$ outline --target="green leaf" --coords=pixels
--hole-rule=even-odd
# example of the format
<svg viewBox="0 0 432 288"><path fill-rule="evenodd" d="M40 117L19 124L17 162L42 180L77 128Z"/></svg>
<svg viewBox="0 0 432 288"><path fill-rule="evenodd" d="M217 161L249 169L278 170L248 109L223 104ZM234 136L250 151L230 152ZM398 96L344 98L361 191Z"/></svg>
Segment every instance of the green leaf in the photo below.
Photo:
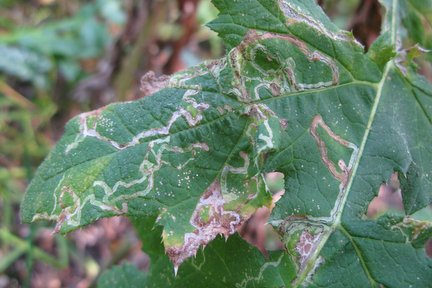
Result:
<svg viewBox="0 0 432 288"><path fill-rule="evenodd" d="M130 264L125 264L120 266L116 266L106 271L102 274L98 280L97 287L101 287L101 288L105 287L128 288L140 288L145 286L147 282L147 278L146 274L140 271L134 266Z"/></svg>
<svg viewBox="0 0 432 288"><path fill-rule="evenodd" d="M251 246L237 234L226 240L220 236L206 247L198 251L196 256L184 262L175 277L169 258L162 253L157 253L164 249L161 243L161 234L162 228L158 226L154 227L155 221L154 216L144 219L136 218L132 221L143 243L143 250L150 255L151 259L150 269L147 273L137 272L147 276L145 280L140 287L264 287L283 287L289 284L295 272L295 268L289 256L282 252L271 252L266 260L259 250ZM112 272L105 274L121 273L116 267ZM104 285L98 285L102 287L113 287Z"/></svg>
<svg viewBox="0 0 432 288"><path fill-rule="evenodd" d="M0 71L6 75L9 75L25 81L32 81L36 85L40 87L46 86L47 82L43 75L49 72L52 68L52 63L48 57L21 48L8 45L4 45L0 43L0 54L4 56L0 60Z"/></svg>
<svg viewBox="0 0 432 288"><path fill-rule="evenodd" d="M397 33L397 37L409 40L413 44L419 44L425 48L432 48L431 44L432 44L430 37L432 32L432 0L415 0L399 1L396 3L391 0L380 0L389 12L386 17L383 28L389 31L393 21L396 21L399 26Z"/></svg>
<svg viewBox="0 0 432 288"><path fill-rule="evenodd" d="M206 247L197 251L197 255L185 262L178 271L173 271L168 257L162 253L164 249L161 240L162 227L155 226L155 216L146 218L133 218L132 221L143 243L143 249L151 258L150 270L146 272L140 271L133 266L129 264L113 268L103 273L98 281L98 287L178 287L262 287L282 287L290 282L295 268L289 256L281 252L272 252L267 260L257 249L252 247L237 234L226 240L220 236Z"/></svg>
<svg viewBox="0 0 432 288"><path fill-rule="evenodd" d="M393 0L381 0L382 3L390 13L388 13L383 24L383 29L390 30L389 27L395 22L393 25L398 25L400 29L394 30L394 36L405 47L410 47L410 50L414 50L416 55L417 54L426 52L428 60L432 60L432 54L430 50L432 49L432 0L416 0L398 1L395 5Z"/></svg>
<svg viewBox="0 0 432 288"><path fill-rule="evenodd" d="M102 217L126 214L131 216L159 214L158 222L164 226L163 237L166 250L176 266L195 253L201 245L206 244L220 234L228 236L259 207L271 204L271 197L259 172L259 157L267 148L263 146L255 150L250 140L255 140L254 129L263 119L257 116L263 108L255 105L245 105L238 88L229 86L231 81L235 81L233 70L226 60L217 60L172 76L163 90L135 102L114 104L79 116L69 122L64 136L39 169L29 188L22 205L22 220L27 221L42 219L58 220L56 231L67 232L90 223Z"/></svg>
<svg viewBox="0 0 432 288"><path fill-rule="evenodd" d="M49 21L35 27L24 27L20 26L0 35L0 54L4 56L0 60L0 72L24 81L30 81L40 88L47 88L49 81L49 74L54 68L58 67L68 81L77 81L83 72L78 65L78 60L98 57L113 40L108 30L107 23L97 20L100 15L109 13L120 21L121 11L112 10L120 8L116 0L109 1L98 1L99 3L89 3L82 6L76 14L65 20ZM112 22L107 18L105 22Z"/></svg>
<svg viewBox="0 0 432 288"><path fill-rule="evenodd" d="M271 222L282 235L287 251L281 254L287 265L266 265L285 272L281 283L267 278L255 286L271 287L275 285L349 287L427 287L432 281L432 260L425 254L424 243L432 234L429 220L415 218L415 214L432 203L432 149L432 86L412 69L410 61L400 62L403 51L396 46L401 25L390 17L381 36L367 54L349 33L339 30L312 0L257 0L227 1L213 0L221 15L208 25L217 32L231 49L225 58L204 63L183 72L157 79L148 74L143 84L146 90L162 89L149 96L134 102L115 104L78 116L67 125L65 135L38 171L26 194L22 207L22 220L57 219L57 229L66 232L91 223L98 218L124 214L150 218L156 215L165 250L175 267L184 262L179 271L179 279L186 279L181 270L199 284L204 279L195 276L188 258L198 253L197 260L208 263L198 251L221 234L227 237L260 206L270 206L271 198L263 176L268 172L277 171L285 175L285 193L272 213ZM365 217L369 204L396 171L401 184L404 214L387 213L374 220ZM239 265L228 266L223 276L245 269L255 275L266 262L261 258L248 256L252 251L236 254L243 249L239 239L233 238L225 245L217 239L211 259L218 258L217 254L235 255ZM156 245L148 249L156 260L149 275L161 287L174 283L161 248ZM401 0L386 1L390 16L399 15ZM221 264L206 266L206 271L222 282ZM243 280L247 281L248 276L240 273Z"/></svg>

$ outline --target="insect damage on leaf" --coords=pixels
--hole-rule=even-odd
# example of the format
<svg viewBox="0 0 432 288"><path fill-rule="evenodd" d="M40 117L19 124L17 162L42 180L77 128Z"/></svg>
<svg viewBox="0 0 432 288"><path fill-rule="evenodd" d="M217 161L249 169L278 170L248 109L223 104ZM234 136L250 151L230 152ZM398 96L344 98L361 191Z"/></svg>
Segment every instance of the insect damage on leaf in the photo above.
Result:
<svg viewBox="0 0 432 288"><path fill-rule="evenodd" d="M213 0L221 15L211 25L231 48L225 58L206 62L170 76L155 77L151 72L143 77L143 90L154 94L134 102L116 104L80 116L69 124L65 136L43 165L30 186L23 204L24 220L57 219L56 229L65 232L93 222L97 219L125 213L132 216L158 214L166 253L177 268L219 235L229 236L261 206L271 206L271 196L262 175L269 171L279 171L284 174L285 193L274 209L270 221L279 231L286 245L289 263L281 278L287 286L326 286L330 283L339 283L348 287L422 285L431 281L424 245L431 233L430 221L413 217L430 203L432 157L428 148L432 138L425 130L430 129L432 88L410 69L401 69L395 54L398 24L396 17L387 23L385 31L369 56L349 33L340 30L328 19L313 0L265 0L231 1ZM368 219L364 216L380 185L388 180L393 170L404 176L403 203L408 215L386 215L377 219ZM236 282L239 287L257 284L256 276L280 269L281 261L275 259ZM402 264L394 268L400 280L381 272L380 261L391 261L400 257L405 263L418 262L415 274ZM346 265L358 277L349 283L343 276L347 273L333 273ZM385 0L393 10L389 15L398 15L398 0Z"/></svg>
<svg viewBox="0 0 432 288"><path fill-rule="evenodd" d="M394 210L404 212L403 205L402 195L400 186L400 182L398 178L398 173L394 172L391 176L390 180L382 184L379 189L378 194L370 203L368 207L366 216L371 219L376 218L390 210Z"/></svg>
<svg viewBox="0 0 432 288"><path fill-rule="evenodd" d="M317 144L321 154L321 158L324 164L335 178L341 183L340 188L341 190L345 189L349 180L352 169L354 163L357 159L358 151L358 147L354 144L347 141L343 139L332 131L323 120L321 114L314 117L311 125L310 132ZM338 165L341 171L337 171L337 170L334 164L328 157L327 152L327 148L325 143L320 137L317 131L318 127L322 127L327 133L331 138L341 145L345 147L353 150L348 167L343 159L338 160Z"/></svg>
<svg viewBox="0 0 432 288"><path fill-rule="evenodd" d="M68 155L75 149L87 138L95 138L100 141L107 143L117 150L123 150L138 145L145 139L157 136L163 137L148 142L147 148L147 152L139 166L139 171L142 177L126 182L121 180L116 182L112 187L102 180L94 181L92 186L101 188L103 192L103 196L101 200L97 200L95 195L91 194L82 199L75 193L71 187L63 185L63 180L67 173L64 174L53 194L54 205L51 213L37 213L33 216L33 220L40 219L57 219L56 231L58 232L64 223L71 227L78 227L81 222L81 209L88 203L105 211L110 211L117 215L125 214L128 210L126 200L130 200L138 197L145 197L154 187L154 173L160 169L167 162L162 160L163 154L167 151L175 153L187 153L193 155L183 163L179 164L178 169L180 169L188 163L193 160L197 150L208 151L209 149L208 145L204 143L194 143L185 148L170 145L170 138L169 134L172 126L181 118L185 119L190 126L196 126L202 119L202 111L208 109L209 105L205 103L198 103L191 97L198 92L194 90L187 90L184 94L182 100L191 105L195 112L193 116L187 109L181 107L172 114L166 126L151 129L143 131L134 136L129 142L123 143L117 142L102 134L107 131L114 131L111 121L103 115L104 108L78 115L79 131L72 143L68 144L65 148L64 155ZM124 194L116 195L117 191L127 189L139 185L145 185L144 189L142 189L131 194ZM66 204L63 200L65 194L74 199L70 204ZM60 203L61 213L57 216L58 210L57 197ZM123 208L118 209L116 205L120 205ZM58 196L59 191L61 192L59 198Z"/></svg>
<svg viewBox="0 0 432 288"><path fill-rule="evenodd" d="M286 23L288 26L297 23L303 23L313 28L326 36L331 39L338 41L343 41L352 42L361 47L363 46L358 42L357 42L352 34L346 31L333 31L327 27L321 22L315 19L306 9L302 9L299 4L284 0L278 0L279 7L284 14L286 18ZM296 2L298 1L291 1Z"/></svg>
<svg viewBox="0 0 432 288"><path fill-rule="evenodd" d="M271 269L272 268L278 268L281 264L284 255L283 254L275 261L267 262L263 265L260 268L257 274L252 274L250 275L246 273L244 278L240 283L236 283L235 288L244 288L248 287L249 283L258 283L263 279L263 275L266 271Z"/></svg>
<svg viewBox="0 0 432 288"><path fill-rule="evenodd" d="M101 200L97 200L95 195L91 194L81 200L73 190L73 189L67 186L62 186L62 179L59 184L61 190L59 201L61 210L55 230L56 232L60 231L62 225L66 223L69 227L78 227L81 222L81 213L84 206L88 203L105 211L110 211L117 215L127 214L128 210L128 206L127 201L140 197L144 197L154 189L154 182L153 175L165 164L162 159L163 153L167 151L175 153L191 153L192 157L177 166L179 170L189 162L194 160L193 155L197 153L196 150L208 151L209 147L204 143L195 143L186 148L184 148L168 145L170 138L167 137L149 142L148 147L148 151L145 156L139 167L141 177L128 182L122 181L118 181L111 187L104 181L99 180L93 182L93 187L103 191L103 195ZM142 184L146 185L142 189L130 194L124 194L116 195L118 191L131 188ZM54 207L49 217L53 216L57 209L57 198L55 189L54 196ZM72 197L73 201L68 204L63 200L66 197ZM36 219L44 219L43 215L35 214ZM121 204L121 209L116 207Z"/></svg>
<svg viewBox="0 0 432 288"><path fill-rule="evenodd" d="M322 243L326 241L334 231L339 223L341 215L347 195L346 191L348 183L350 179L353 166L358 157L359 148L356 145L342 138L338 135L326 124L321 115L317 114L313 119L309 131L311 136L317 145L322 163L339 183L339 191L329 216L319 217L315 217L307 215L293 215L284 220L281 226L288 248L296 252L295 258L298 265L298 274L305 274L304 278L310 279L318 268L324 262L323 258L319 255ZM336 144L352 151L348 164L342 159L337 160L339 171L334 163L329 157L328 152L328 146L332 140ZM331 137L324 141L326 135ZM320 133L322 129L326 134Z"/></svg>
<svg viewBox="0 0 432 288"><path fill-rule="evenodd" d="M166 252L173 263L176 274L179 266L183 262L188 258L196 255L200 247L206 246L211 241L221 234L227 239L231 235L236 232L236 228L240 225L242 220L240 215L234 211L226 211L224 207L225 201L222 195L220 182L215 181L208 189L200 199L194 211L190 220L190 224L196 229L191 233L186 233L184 237L184 244L180 247L167 247Z"/></svg>
<svg viewBox="0 0 432 288"><path fill-rule="evenodd" d="M335 62L331 58L317 50L313 50L305 43L299 39L290 35L265 32L260 32L253 30L249 30L240 44L229 53L231 62L234 68L235 74L239 82L239 86L237 90L241 101L248 102L261 99L259 91L263 88L271 92L273 97L283 93L322 88L339 84L339 69ZM297 63L294 57L283 58L282 56L269 50L270 45L263 44L270 41L280 41L285 45L291 45L301 52L309 63L321 63L326 66L331 76L327 81L321 81L314 83L302 83L297 78L296 68ZM276 68L262 67L263 61L268 61L275 62ZM253 84L253 97L252 100L246 88L250 82ZM251 67L259 73L254 77L249 75L253 71L248 71ZM252 81L259 81L259 83L254 83ZM246 75L244 71L247 71Z"/></svg>
<svg viewBox="0 0 432 288"><path fill-rule="evenodd" d="M166 75L162 75L158 77L157 77L153 71L149 71L141 77L141 86L140 90L141 90L144 96L147 96L155 93L162 89L167 87L168 86L170 77Z"/></svg>
<svg viewBox="0 0 432 288"><path fill-rule="evenodd" d="M394 172L387 183L381 185L377 196L369 204L366 216L370 219L372 219L378 223L389 225L390 229L394 231L399 231L404 237L406 242L418 246L422 246L428 238L430 233L432 230L432 222L430 218L422 216L422 213L428 214L432 214L431 208L427 207L411 215L404 210L403 197L408 197L401 188L399 173Z"/></svg>
<svg viewBox="0 0 432 288"><path fill-rule="evenodd" d="M305 265L310 256L315 250L317 243L319 243L320 238L321 234L319 233L318 233L314 235L305 230L301 233L301 234L298 242L296 246L296 250L299 254L300 258L300 264L303 269Z"/></svg>

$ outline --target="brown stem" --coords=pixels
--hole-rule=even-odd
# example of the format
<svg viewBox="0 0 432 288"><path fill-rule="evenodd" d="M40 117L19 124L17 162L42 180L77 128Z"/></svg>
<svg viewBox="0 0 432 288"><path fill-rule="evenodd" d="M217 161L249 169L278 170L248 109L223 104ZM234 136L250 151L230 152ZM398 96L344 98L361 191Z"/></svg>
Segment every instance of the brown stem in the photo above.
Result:
<svg viewBox="0 0 432 288"><path fill-rule="evenodd" d="M352 31L354 35L361 43L365 45L367 50L380 33L381 21L382 21L380 11L381 8L378 0L362 0L359 5L356 11L356 15L352 20L349 26Z"/></svg>
<svg viewBox="0 0 432 288"><path fill-rule="evenodd" d="M126 59L124 59L119 72L114 80L114 85L117 97L118 100L123 101L128 99L127 94L135 87L134 82L138 80L136 73L142 61L145 48L154 40L157 24L163 17L166 12L165 5L165 1L158 1L152 5L147 5L147 11L151 11L147 16L147 21L142 25L137 39L130 53L126 55Z"/></svg>
<svg viewBox="0 0 432 288"><path fill-rule="evenodd" d="M189 42L199 26L196 19L196 12L198 4L198 0L177 0L179 11L180 9L181 15L179 23L183 30L183 34L178 40L173 43L172 52L164 68L164 74L171 74L183 68L181 60L181 53L183 49Z"/></svg>

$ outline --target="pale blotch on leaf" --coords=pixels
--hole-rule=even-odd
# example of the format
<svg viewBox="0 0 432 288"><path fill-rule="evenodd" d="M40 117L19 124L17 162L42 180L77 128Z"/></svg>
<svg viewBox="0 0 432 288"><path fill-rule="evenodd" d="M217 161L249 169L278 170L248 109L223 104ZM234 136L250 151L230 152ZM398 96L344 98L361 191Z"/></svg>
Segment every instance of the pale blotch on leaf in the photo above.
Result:
<svg viewBox="0 0 432 288"><path fill-rule="evenodd" d="M304 268L306 263L310 256L316 249L317 244L318 244L321 237L320 238L321 234L322 233L312 234L306 230L304 230L300 236L300 238L296 246L296 250L298 253L300 258L300 262L301 268L302 270Z"/></svg>
<svg viewBox="0 0 432 288"><path fill-rule="evenodd" d="M191 233L186 233L184 236L184 244L180 247L166 247L166 252L170 259L174 265L175 273L180 265L182 263L191 256L195 256L201 246L205 246L211 241L215 239L218 235L222 235L226 238L235 233L237 228L242 222L241 216L237 213L233 211L225 211L224 207L225 201L222 195L220 181L215 180L201 197L194 211L190 220L190 224L196 229Z"/></svg>

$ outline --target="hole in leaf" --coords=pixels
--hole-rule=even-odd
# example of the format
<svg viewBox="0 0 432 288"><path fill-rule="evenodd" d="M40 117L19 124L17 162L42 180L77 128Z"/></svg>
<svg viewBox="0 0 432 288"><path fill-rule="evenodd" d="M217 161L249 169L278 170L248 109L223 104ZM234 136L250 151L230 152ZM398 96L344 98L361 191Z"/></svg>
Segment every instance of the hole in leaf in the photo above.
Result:
<svg viewBox="0 0 432 288"><path fill-rule="evenodd" d="M379 34L380 35L382 19L382 14L380 4L378 1L361 1L357 0L353 1L330 1L318 0L318 3L339 28L346 30L351 31L359 42L366 46L367 50ZM345 18L345 21L340 20Z"/></svg>
<svg viewBox="0 0 432 288"><path fill-rule="evenodd" d="M426 255L430 258L432 258L432 238L428 240L425 245Z"/></svg>
<svg viewBox="0 0 432 288"><path fill-rule="evenodd" d="M378 196L374 198L368 206L367 215L368 219L374 219L384 214L389 211L404 211L404 209L401 190L397 172L392 174L392 175L389 181L381 185L378 194Z"/></svg>
<svg viewBox="0 0 432 288"><path fill-rule="evenodd" d="M266 174L266 182L269 189L273 196L273 203L271 208L263 207L259 208L238 230L242 237L251 244L255 246L266 256L268 251L280 250L283 249L283 245L277 234L270 225L266 225L272 210L276 202L281 198L284 193L284 174L279 172L273 172Z"/></svg>
<svg viewBox="0 0 432 288"><path fill-rule="evenodd" d="M266 174L266 182L269 189L272 194L274 195L283 191L284 191L285 180L284 179L284 174L279 172L271 172ZM278 197L276 201L274 199L273 203L277 202L280 198L280 196Z"/></svg>

